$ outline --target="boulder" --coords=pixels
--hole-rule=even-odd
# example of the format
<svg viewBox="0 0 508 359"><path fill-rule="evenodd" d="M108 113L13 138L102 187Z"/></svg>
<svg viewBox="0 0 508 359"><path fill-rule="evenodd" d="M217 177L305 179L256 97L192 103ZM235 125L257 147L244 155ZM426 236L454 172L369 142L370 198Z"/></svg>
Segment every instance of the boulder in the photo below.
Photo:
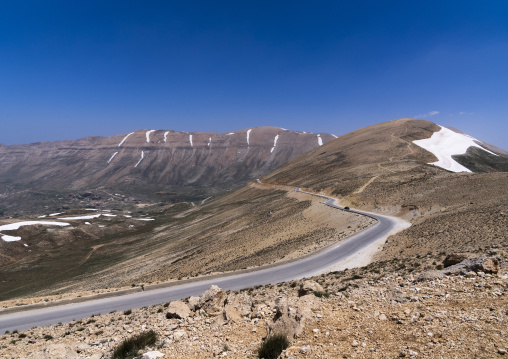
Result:
<svg viewBox="0 0 508 359"><path fill-rule="evenodd" d="M188 305L181 301L175 301L171 302L167 309L166 318L171 319L171 318L180 319L185 319L189 316L191 311L190 310L188 306Z"/></svg>
<svg viewBox="0 0 508 359"><path fill-rule="evenodd" d="M190 310L195 311L198 307L198 306L200 299L199 297L192 296L188 298L188 306Z"/></svg>
<svg viewBox="0 0 508 359"><path fill-rule="evenodd" d="M221 315L227 298L227 293L214 284L208 290L204 292L200 299L196 308L201 309L207 314L211 316Z"/></svg>
<svg viewBox="0 0 508 359"><path fill-rule="evenodd" d="M64 344L53 344L48 346L45 350L45 352L42 357L44 358L53 359L63 359L72 358L76 356L76 353L71 347Z"/></svg>
<svg viewBox="0 0 508 359"><path fill-rule="evenodd" d="M302 284L301 284L299 292L299 296L303 296L315 292L323 292L324 290L322 286L318 283L314 281L306 281Z"/></svg>
<svg viewBox="0 0 508 359"><path fill-rule="evenodd" d="M443 261L443 267L446 268L459 263L467 259L475 257L473 256L475 255L468 253L454 253L447 255L445 259Z"/></svg>
<svg viewBox="0 0 508 359"><path fill-rule="evenodd" d="M494 258L482 256L479 257L467 259L457 264L451 266L443 270L442 272L447 275L467 275L468 272L473 271L477 273L479 272L490 273L498 273L498 259Z"/></svg>
<svg viewBox="0 0 508 359"><path fill-rule="evenodd" d="M441 271L435 270L429 270L431 271L426 271L421 273L415 280L417 282L421 282L429 280L434 280L439 279L444 277L444 275Z"/></svg>
<svg viewBox="0 0 508 359"><path fill-rule="evenodd" d="M229 322L239 323L242 322L242 317L238 310L233 306L231 305L226 305L224 308L223 313L224 319Z"/></svg>

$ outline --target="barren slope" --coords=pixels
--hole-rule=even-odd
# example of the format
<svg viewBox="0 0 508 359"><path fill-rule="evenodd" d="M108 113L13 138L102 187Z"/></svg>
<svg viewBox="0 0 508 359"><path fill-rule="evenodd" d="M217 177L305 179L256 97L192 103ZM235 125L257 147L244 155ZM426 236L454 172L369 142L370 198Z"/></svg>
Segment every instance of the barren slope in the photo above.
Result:
<svg viewBox="0 0 508 359"><path fill-rule="evenodd" d="M382 253L381 258L387 259L403 254L414 254L453 248L460 250L472 250L506 241L508 230L506 203L508 196L508 173L500 171L508 161L508 157L499 150L499 157L475 148L470 148L465 157L470 161L480 151L482 160L504 164L493 167L498 172L476 173L453 173L428 164L437 160L433 154L416 145L412 141L429 137L440 128L431 122L422 120L401 119L383 123L358 130L343 136L339 139L300 157L264 178L267 182L305 187L339 196L343 204L358 208L396 215L412 221L413 226L393 237ZM493 170L492 165L482 167L482 171Z"/></svg>

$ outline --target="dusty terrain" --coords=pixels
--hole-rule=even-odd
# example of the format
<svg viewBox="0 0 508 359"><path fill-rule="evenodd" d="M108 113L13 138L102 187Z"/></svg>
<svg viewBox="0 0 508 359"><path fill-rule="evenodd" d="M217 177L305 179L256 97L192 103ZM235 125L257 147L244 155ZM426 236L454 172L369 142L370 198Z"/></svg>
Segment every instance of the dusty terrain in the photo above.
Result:
<svg viewBox="0 0 508 359"><path fill-rule="evenodd" d="M123 340L144 331L154 330L159 338L155 344L140 351L139 355L154 351L164 354L163 358L209 358L213 357L256 358L258 348L268 334L287 333L291 345L282 353L281 358L385 358L406 357L419 358L464 357L487 358L502 357L508 349L506 330L508 297L507 247L491 249L485 253L476 254L483 262L483 267L472 267L464 262L441 271L429 270L441 266L444 255L428 254L401 260L374 263L366 267L319 276L307 281L292 282L227 293L212 289L199 298L189 298L185 303L175 302L123 312L115 312L69 323L4 334L0 338L0 355L5 358L110 358L114 348ZM301 293L300 287L311 290ZM167 319L175 315L181 318ZM487 273L491 269L498 272Z"/></svg>
<svg viewBox="0 0 508 359"><path fill-rule="evenodd" d="M296 192L290 187L282 188L253 184L234 192L198 205L183 204L158 207L145 211L142 215L156 219L151 222L142 222L123 217L123 212L111 211L118 217L101 217L95 220L73 221L70 227L53 228L40 226L20 228L22 240L18 242L1 242L3 265L0 269L2 278L0 299L52 296L74 291L78 292L155 283L165 281L248 268L293 259L329 245L334 244L370 225L374 221L359 215L330 208L322 204L322 199Z"/></svg>

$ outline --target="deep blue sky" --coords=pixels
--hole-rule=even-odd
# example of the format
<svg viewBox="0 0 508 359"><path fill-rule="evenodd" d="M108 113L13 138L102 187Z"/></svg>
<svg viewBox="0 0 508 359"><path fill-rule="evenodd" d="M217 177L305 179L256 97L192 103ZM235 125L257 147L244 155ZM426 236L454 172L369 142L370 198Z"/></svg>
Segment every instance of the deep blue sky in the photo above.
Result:
<svg viewBox="0 0 508 359"><path fill-rule="evenodd" d="M341 134L372 124L402 117L424 117L439 124L456 127L478 138L508 149L508 1L431 1L348 1L237 1L99 1L7 0L0 2L0 143L13 144L77 138L94 135L106 136L142 129L164 129L226 132L254 126L271 125L290 129Z"/></svg>

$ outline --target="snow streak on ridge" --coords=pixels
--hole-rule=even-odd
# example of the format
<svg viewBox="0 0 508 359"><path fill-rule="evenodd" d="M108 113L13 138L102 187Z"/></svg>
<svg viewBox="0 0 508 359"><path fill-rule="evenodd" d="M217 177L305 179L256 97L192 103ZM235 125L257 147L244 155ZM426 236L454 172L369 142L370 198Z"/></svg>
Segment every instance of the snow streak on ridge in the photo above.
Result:
<svg viewBox="0 0 508 359"><path fill-rule="evenodd" d="M118 153L118 151L114 153L107 162L109 164Z"/></svg>
<svg viewBox="0 0 508 359"><path fill-rule="evenodd" d="M275 149L279 136L280 135L276 135L274 139L274 143L273 147L272 147L270 152L273 153L274 149Z"/></svg>
<svg viewBox="0 0 508 359"><path fill-rule="evenodd" d="M135 132L130 132L132 133L127 134L118 145L118 147L120 147L130 135L131 135Z"/></svg>
<svg viewBox="0 0 508 359"><path fill-rule="evenodd" d="M155 132L155 130L150 130L146 132L146 142L149 143L150 141L150 133Z"/></svg>
<svg viewBox="0 0 508 359"><path fill-rule="evenodd" d="M250 140L249 142L250 133L252 130L253 129L249 129L247 132L247 138L246 136L247 141L247 145L250 146Z"/></svg>
<svg viewBox="0 0 508 359"><path fill-rule="evenodd" d="M170 131L166 131L164 134L164 141L166 144L167 140L167 136L169 132Z"/></svg>
<svg viewBox="0 0 508 359"><path fill-rule="evenodd" d="M139 161L138 161L134 167L135 169L143 159L144 157L144 151L141 152L141 157Z"/></svg>
<svg viewBox="0 0 508 359"><path fill-rule="evenodd" d="M193 135L189 135L189 140L191 147L193 147L193 143L192 139Z"/></svg>
<svg viewBox="0 0 508 359"><path fill-rule="evenodd" d="M318 141L318 145L321 146L323 145L322 138L321 139L320 134L317 135Z"/></svg>

